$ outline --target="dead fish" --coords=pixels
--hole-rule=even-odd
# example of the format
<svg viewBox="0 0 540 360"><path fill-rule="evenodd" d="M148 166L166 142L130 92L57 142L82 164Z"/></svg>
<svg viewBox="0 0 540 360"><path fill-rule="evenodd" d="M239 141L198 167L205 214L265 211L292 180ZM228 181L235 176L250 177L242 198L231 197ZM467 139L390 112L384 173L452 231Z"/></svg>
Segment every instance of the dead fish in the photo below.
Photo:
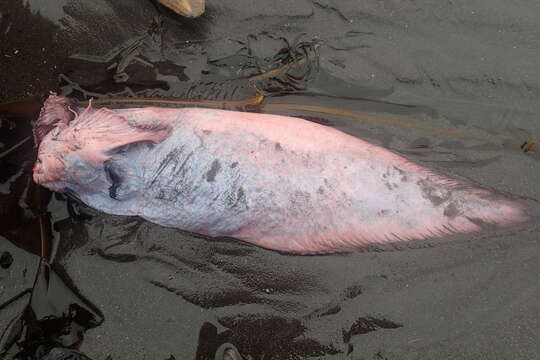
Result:
<svg viewBox="0 0 540 360"><path fill-rule="evenodd" d="M393 152L331 128L294 117L198 108L175 109L154 107L122 109L79 107L69 99L52 94L45 102L34 130L38 153L33 172L34 181L54 191L69 193L91 207L110 214L138 216L151 222L213 237L233 237L268 249L297 254L317 254L407 244L454 234L476 233L487 227L506 227L533 221L531 210L539 207L536 201L499 193L464 179L455 179L416 164Z"/></svg>

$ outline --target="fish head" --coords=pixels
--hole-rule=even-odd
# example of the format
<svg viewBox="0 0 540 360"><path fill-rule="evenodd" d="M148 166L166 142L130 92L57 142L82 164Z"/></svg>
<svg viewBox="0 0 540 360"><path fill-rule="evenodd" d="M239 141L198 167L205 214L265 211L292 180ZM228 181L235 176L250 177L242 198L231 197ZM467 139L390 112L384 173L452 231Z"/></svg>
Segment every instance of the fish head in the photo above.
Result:
<svg viewBox="0 0 540 360"><path fill-rule="evenodd" d="M33 177L35 182L44 186L54 191L61 191L66 187L65 183L66 175L65 155L71 151L74 144L69 144L62 136L62 130L68 128L70 123L77 115L75 103L71 100L65 97L59 96L55 93L52 93L44 103L37 121L33 129L34 142L38 150L38 155L33 170Z"/></svg>
<svg viewBox="0 0 540 360"><path fill-rule="evenodd" d="M65 104L68 102L53 98L54 101L46 101L34 130L39 144L37 157L33 170L33 178L35 182L53 191L69 193L87 203L93 203L87 199L106 198L106 201L126 199L134 195L141 186L141 181L137 179L144 164L138 164L136 159L141 159L141 153L152 144L161 142L171 134L172 126L166 121L155 117L147 118L136 111L124 113L103 108L95 109L90 105L86 108L73 109ZM47 131L41 130L45 125Z"/></svg>

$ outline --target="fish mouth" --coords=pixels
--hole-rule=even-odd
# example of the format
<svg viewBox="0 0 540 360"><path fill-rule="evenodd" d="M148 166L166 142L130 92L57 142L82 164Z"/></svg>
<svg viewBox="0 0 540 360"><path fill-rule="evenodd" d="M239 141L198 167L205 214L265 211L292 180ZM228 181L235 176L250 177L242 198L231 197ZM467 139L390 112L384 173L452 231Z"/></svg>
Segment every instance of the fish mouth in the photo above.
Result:
<svg viewBox="0 0 540 360"><path fill-rule="evenodd" d="M40 185L46 186L50 183L63 183L65 178L66 170L65 163L56 156L48 154L38 153L38 155L32 170L34 182Z"/></svg>
<svg viewBox="0 0 540 360"><path fill-rule="evenodd" d="M54 172L45 171L42 164L37 161L33 169L33 181L37 184L45 187L53 191L61 192L65 189L65 185L63 181L60 181L61 177L58 173Z"/></svg>

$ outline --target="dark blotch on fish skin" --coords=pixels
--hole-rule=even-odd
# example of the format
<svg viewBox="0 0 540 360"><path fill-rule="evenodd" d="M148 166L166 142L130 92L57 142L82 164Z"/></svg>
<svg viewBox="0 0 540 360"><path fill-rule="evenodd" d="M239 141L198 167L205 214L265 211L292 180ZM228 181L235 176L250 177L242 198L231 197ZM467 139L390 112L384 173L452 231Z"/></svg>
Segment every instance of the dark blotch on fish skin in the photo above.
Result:
<svg viewBox="0 0 540 360"><path fill-rule="evenodd" d="M445 209L443 214L448 217L453 218L455 218L458 214L459 216L459 211L456 205L452 202L453 203L448 204Z"/></svg>
<svg viewBox="0 0 540 360"><path fill-rule="evenodd" d="M277 142L276 141L275 146L276 151L283 151L283 148L279 142Z"/></svg>
<svg viewBox="0 0 540 360"><path fill-rule="evenodd" d="M233 162L230 166L230 168L235 168L238 164L238 162Z"/></svg>
<svg viewBox="0 0 540 360"><path fill-rule="evenodd" d="M212 182L215 181L215 178L221 168L221 164L220 164L219 160L215 159L212 163L210 170L206 173L206 178L208 182Z"/></svg>
<svg viewBox="0 0 540 360"><path fill-rule="evenodd" d="M160 176L163 171L172 163L175 170L179 162L183 154L184 146L179 147L181 148L176 148L169 152L165 158L161 160L159 167L151 182L153 186ZM186 156L183 162L180 167L179 171L183 171L182 170L189 159L193 156L193 152L192 152Z"/></svg>
<svg viewBox="0 0 540 360"><path fill-rule="evenodd" d="M427 198L434 206L438 206L442 204L443 203L445 199L442 198L442 197L435 195L428 191L425 192Z"/></svg>
<svg viewBox="0 0 540 360"><path fill-rule="evenodd" d="M385 182L386 187L390 190L397 189L399 186L395 183Z"/></svg>
<svg viewBox="0 0 540 360"><path fill-rule="evenodd" d="M237 198L238 198L240 202L240 200L244 200L245 202L245 193L242 187L241 186L238 190L237 194Z"/></svg>
<svg viewBox="0 0 540 360"><path fill-rule="evenodd" d="M435 193L437 189L435 187L430 184L426 184L426 181L422 180L421 179L418 183L422 190L423 196L430 201L436 207L440 205L449 199L451 193L447 192L443 198Z"/></svg>
<svg viewBox="0 0 540 360"><path fill-rule="evenodd" d="M312 165L312 159L310 155L311 154L304 154L306 155L302 156L302 164L307 167L311 167ZM347 168L346 166L345 168Z"/></svg>
<svg viewBox="0 0 540 360"><path fill-rule="evenodd" d="M210 135L212 132L213 131L207 130L203 130L203 134L208 135Z"/></svg>
<svg viewBox="0 0 540 360"><path fill-rule="evenodd" d="M226 202L229 208L236 208L241 206L243 204L243 208L247 209L248 207L244 189L240 186L236 192L236 193L231 194L226 198Z"/></svg>
<svg viewBox="0 0 540 360"><path fill-rule="evenodd" d="M327 178L324 178L323 181L325 186L330 190L334 189L333 188L333 186Z"/></svg>
<svg viewBox="0 0 540 360"><path fill-rule="evenodd" d="M433 204L434 206L438 206L442 204L445 200L442 198L437 196L431 195L429 195L428 198Z"/></svg>

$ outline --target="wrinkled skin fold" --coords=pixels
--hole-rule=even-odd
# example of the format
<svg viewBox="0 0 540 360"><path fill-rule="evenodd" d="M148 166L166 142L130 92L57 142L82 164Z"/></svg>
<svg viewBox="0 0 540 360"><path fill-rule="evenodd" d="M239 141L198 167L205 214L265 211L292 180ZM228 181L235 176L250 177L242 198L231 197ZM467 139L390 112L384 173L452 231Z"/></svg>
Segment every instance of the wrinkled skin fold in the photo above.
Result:
<svg viewBox="0 0 540 360"><path fill-rule="evenodd" d="M175 109L161 108L107 109L79 108L69 100L52 94L45 103L34 131L39 150L33 176L36 182L52 190L72 194L89 206L110 214L138 216L155 223L205 235L234 237L262 247L287 253L310 254L347 251L442 237L451 234L480 232L484 226L506 227L529 221L528 209L537 205L534 201L503 195L464 180L456 180L415 164L393 152L330 128L294 117L194 108Z"/></svg>

